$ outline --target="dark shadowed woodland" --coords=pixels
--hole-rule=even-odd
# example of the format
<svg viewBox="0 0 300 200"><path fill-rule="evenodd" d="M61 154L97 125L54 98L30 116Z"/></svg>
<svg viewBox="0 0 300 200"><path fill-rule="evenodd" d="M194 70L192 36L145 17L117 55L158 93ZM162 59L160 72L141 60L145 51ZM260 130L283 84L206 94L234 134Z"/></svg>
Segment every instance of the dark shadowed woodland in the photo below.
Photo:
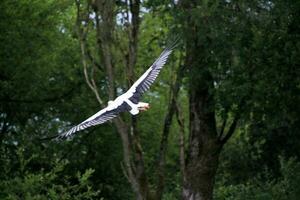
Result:
<svg viewBox="0 0 300 200"><path fill-rule="evenodd" d="M300 1L295 0L71 0L1 0L0 5L0 200L85 200L89 199L114 200L175 200L295 200L300 199L300 13ZM56 140L52 138L84 120L106 106L108 102L126 91L148 68L174 38L178 38L177 45L151 89L143 96L142 101L150 103L151 109L136 116L124 113L110 122L84 130L65 140Z"/></svg>

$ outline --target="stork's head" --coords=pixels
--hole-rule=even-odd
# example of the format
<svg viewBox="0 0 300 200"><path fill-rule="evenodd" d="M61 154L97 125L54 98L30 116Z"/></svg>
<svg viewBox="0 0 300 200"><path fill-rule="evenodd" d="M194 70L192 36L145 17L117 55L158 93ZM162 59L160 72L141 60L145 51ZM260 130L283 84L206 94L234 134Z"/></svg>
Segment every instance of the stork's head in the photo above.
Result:
<svg viewBox="0 0 300 200"><path fill-rule="evenodd" d="M108 106L112 104L114 102L112 101L108 101Z"/></svg>
<svg viewBox="0 0 300 200"><path fill-rule="evenodd" d="M141 111L147 111L150 107L149 103L139 102L138 105L138 110Z"/></svg>

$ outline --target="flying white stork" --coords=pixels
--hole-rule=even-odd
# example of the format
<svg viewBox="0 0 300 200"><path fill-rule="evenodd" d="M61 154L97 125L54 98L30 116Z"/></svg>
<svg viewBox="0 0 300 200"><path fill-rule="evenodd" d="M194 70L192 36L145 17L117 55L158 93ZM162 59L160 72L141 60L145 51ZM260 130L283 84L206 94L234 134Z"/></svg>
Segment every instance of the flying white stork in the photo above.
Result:
<svg viewBox="0 0 300 200"><path fill-rule="evenodd" d="M80 131L89 127L101 124L115 117L122 112L129 111L133 115L137 115L141 111L145 111L150 108L149 103L139 102L141 95L147 91L153 83L157 77L160 71L165 64L174 47L176 46L174 44L164 50L152 65L131 87L127 92L123 94L118 97L113 101L109 101L107 107L101 110L81 123L73 127L69 130L60 135L59 138L64 138L69 136L73 134L78 131Z"/></svg>

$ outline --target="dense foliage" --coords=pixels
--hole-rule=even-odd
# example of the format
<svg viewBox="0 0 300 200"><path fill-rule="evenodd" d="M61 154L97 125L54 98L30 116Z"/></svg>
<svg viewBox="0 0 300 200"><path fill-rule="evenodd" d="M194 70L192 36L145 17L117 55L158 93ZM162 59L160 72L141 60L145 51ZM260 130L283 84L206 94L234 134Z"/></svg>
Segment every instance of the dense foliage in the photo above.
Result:
<svg viewBox="0 0 300 200"><path fill-rule="evenodd" d="M192 13L187 13L180 8L180 1L150 1L141 1L137 62L134 70L136 78L148 67L159 54L172 34L179 35L181 42L149 93L144 96L143 101L151 103L151 109L137 117L146 170L150 185L155 189L158 154L164 119L171 98L177 71L189 56L185 45L191 35L186 32L186 16L190 15L200 28L197 32L198 41L203 47L195 52L203 65L198 70L209 70L214 79L214 95L217 125L220 130L225 119L231 122L238 111L240 118L235 131L222 150L215 182L214 198L218 200L229 199L300 199L300 167L300 94L300 2L291 0L239 0L210 1L202 0ZM0 5L0 183L0 199L134 199L134 194L124 172L122 144L115 126L109 123L86 130L67 141L58 141L47 139L94 114L99 108L96 98L86 83L81 57L78 31L76 27L76 6L74 1L68 0L57 1L53 0L1 0ZM166 158L165 185L162 199L180 199L182 183L179 151L180 127L175 115L171 125ZM122 13L128 1L115 1L116 22L113 48L117 93L124 91L128 83L123 55L128 39L126 33L128 26L124 21ZM183 75L177 100L184 119L185 140L187 145L189 128L188 79L199 71L187 71ZM104 101L108 101L107 80L106 75L101 68L92 73L97 77L99 92ZM105 62L95 43L97 31L91 31L87 37L87 44L99 64ZM130 116L124 113L124 117L129 124ZM81 1L83 9L89 1ZM244 105L239 110L240 102ZM88 28L93 29L92 22Z"/></svg>

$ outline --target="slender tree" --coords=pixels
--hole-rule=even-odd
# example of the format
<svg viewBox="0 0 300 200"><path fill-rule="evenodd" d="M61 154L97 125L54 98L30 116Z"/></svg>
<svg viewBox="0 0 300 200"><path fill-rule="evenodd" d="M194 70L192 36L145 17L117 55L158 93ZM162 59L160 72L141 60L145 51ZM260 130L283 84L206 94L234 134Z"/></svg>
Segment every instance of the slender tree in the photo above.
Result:
<svg viewBox="0 0 300 200"><path fill-rule="evenodd" d="M140 0L135 0L114 2L105 0L93 0L86 3L77 0L75 1L77 12L76 28L81 50L82 63L85 79L87 84L95 96L100 106L104 107L104 101L99 93L100 89L97 85L97 81L96 74L97 70L103 72L107 75L106 88L109 99L114 99L116 96L115 71L116 65L114 56L115 48L121 50L122 59L125 64L126 81L128 84L128 88L135 82L135 72L138 50L138 41L140 21ZM179 89L183 71L183 65L179 70L171 90L172 96L167 111L164 122L162 137L160 146L157 171L158 181L155 185L156 191L152 191L147 176L144 162L142 146L140 140L140 134L138 128L138 121L136 117L131 117L131 124L126 123L124 118L119 117L113 121L122 141L123 149L123 159L122 167L124 174L128 180L137 199L161 199L163 194L165 182L164 181L165 175L164 171L169 132L175 110L175 104ZM100 56L95 57L91 50L88 38L92 32L96 32L96 47ZM122 15L121 25L117 21L116 16L118 13ZM125 37L126 45L124 45L124 39L119 39L118 34ZM118 26L122 27L122 31L118 30ZM103 65L99 63L99 59L103 61ZM94 17L90 16L94 13Z"/></svg>

